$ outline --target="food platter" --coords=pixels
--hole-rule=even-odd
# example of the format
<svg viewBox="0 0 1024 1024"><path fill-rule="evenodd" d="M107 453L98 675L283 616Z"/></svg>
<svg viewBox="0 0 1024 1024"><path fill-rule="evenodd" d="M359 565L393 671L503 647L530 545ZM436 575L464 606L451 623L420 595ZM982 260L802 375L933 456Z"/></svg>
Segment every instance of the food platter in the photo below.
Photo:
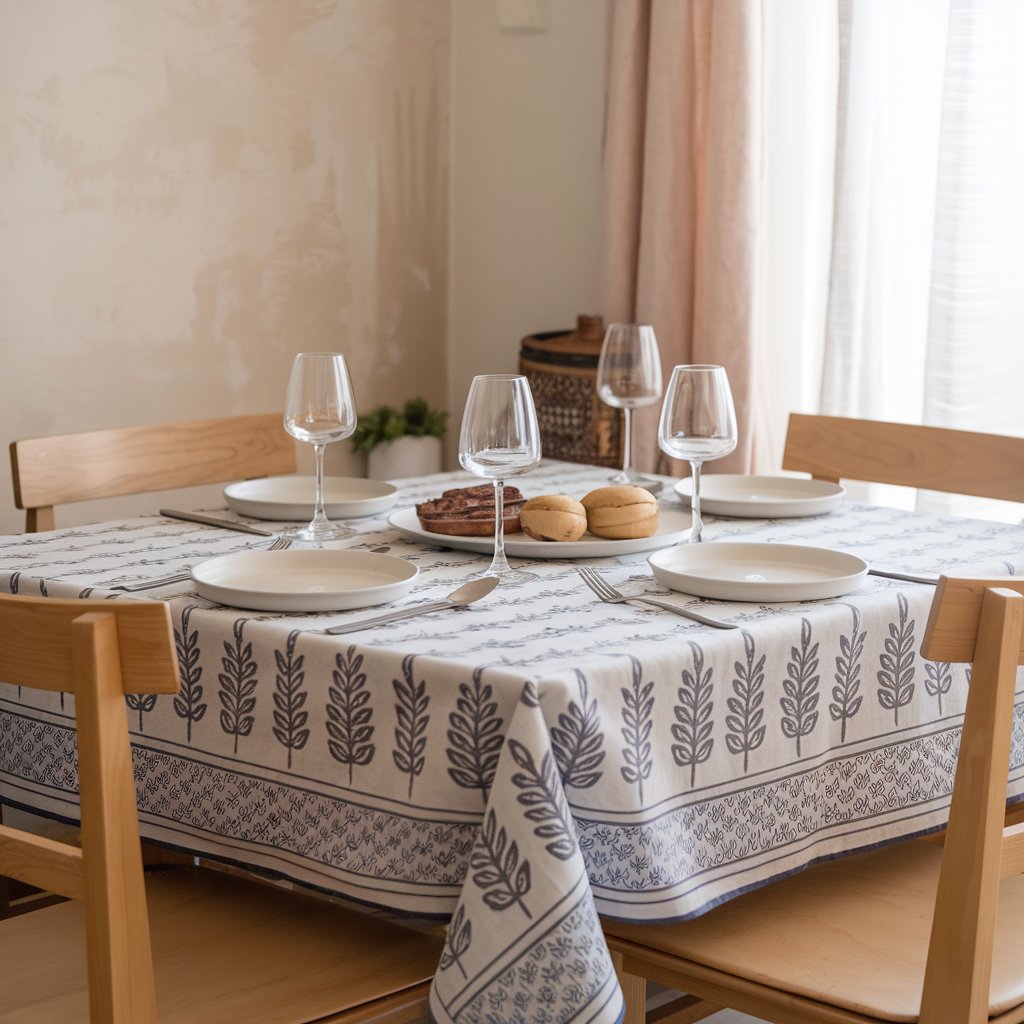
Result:
<svg viewBox="0 0 1024 1024"><path fill-rule="evenodd" d="M661 508L659 530L650 537L624 540L601 539L587 532L579 541L567 542L534 540L520 532L505 535L505 551L508 556L529 559L564 559L609 557L651 551L677 544L688 536L691 520L690 512L671 508ZM494 548L494 536L457 536L433 533L422 528L414 506L394 511L387 522L408 538L441 547L491 554Z"/></svg>

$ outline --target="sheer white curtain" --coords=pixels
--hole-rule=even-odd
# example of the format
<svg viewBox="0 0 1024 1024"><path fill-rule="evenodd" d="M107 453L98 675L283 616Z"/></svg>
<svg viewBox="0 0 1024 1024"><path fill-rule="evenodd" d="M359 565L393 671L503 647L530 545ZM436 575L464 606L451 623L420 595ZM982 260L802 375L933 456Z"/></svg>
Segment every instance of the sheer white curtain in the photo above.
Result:
<svg viewBox="0 0 1024 1024"><path fill-rule="evenodd" d="M1017 0L840 0L838 8L839 67L836 114L834 213L820 403L821 412L1019 435L1024 434L1024 207L1024 4ZM917 507L1019 519L1020 508L923 493L917 496Z"/></svg>

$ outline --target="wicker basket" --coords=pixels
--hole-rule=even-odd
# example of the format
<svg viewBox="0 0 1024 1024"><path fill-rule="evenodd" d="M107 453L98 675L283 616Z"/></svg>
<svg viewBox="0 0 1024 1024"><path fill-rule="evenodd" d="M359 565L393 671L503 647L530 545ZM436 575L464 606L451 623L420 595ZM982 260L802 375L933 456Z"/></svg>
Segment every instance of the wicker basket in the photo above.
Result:
<svg viewBox="0 0 1024 1024"><path fill-rule="evenodd" d="M604 330L602 317L580 315L575 331L547 332L522 338L519 369L529 380L537 412L544 456L567 461L613 467L622 466L622 437L619 411L603 404L597 397L596 377Z"/></svg>

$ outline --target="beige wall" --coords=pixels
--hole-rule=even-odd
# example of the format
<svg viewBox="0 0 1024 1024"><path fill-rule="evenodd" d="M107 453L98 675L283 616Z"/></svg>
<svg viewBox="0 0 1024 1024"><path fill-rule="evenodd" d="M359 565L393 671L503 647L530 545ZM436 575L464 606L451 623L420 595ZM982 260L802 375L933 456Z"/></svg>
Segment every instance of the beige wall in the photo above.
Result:
<svg viewBox="0 0 1024 1024"><path fill-rule="evenodd" d="M597 303L602 141L606 82L608 3L596 0L455 0L453 91L449 366L453 432L456 436L469 384L474 374L515 371L522 336L574 326L578 313L600 313ZM518 32L500 28L501 14L533 11L548 15L547 32ZM451 455L456 437L448 441Z"/></svg>
<svg viewBox="0 0 1024 1024"><path fill-rule="evenodd" d="M50 0L0 1L0 439L117 425L279 409L292 356L300 350L339 349L348 353L360 407L421 394L440 405L446 402L447 194L452 0ZM0 532L19 531L4 457L0 478ZM345 442L329 448L332 467L362 471ZM58 525L104 513L84 505L58 516Z"/></svg>
<svg viewBox="0 0 1024 1024"><path fill-rule="evenodd" d="M361 409L419 394L451 410L450 466L469 379L476 373L514 369L523 334L572 326L577 313L595 310L607 13L606 0L15 0L0 0L0 440L109 426L279 409L292 354L305 349L340 349L348 353ZM68 507L58 513L58 526L157 508L165 495ZM13 508L6 457L0 454L0 533L20 531L24 517ZM344 441L328 448L328 471L361 474L364 465ZM501 19L526 11L546 17L546 32L513 31ZM221 488L207 488L180 500L215 507Z"/></svg>

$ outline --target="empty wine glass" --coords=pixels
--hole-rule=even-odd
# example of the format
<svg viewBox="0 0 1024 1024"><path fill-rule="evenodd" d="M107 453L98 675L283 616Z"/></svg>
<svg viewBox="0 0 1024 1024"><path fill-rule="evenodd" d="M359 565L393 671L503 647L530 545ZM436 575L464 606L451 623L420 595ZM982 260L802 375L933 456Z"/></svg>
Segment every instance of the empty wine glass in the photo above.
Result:
<svg viewBox="0 0 1024 1024"><path fill-rule="evenodd" d="M693 486L691 501L692 523L689 539L691 543L701 541L702 523L700 508L700 473L703 462L727 456L735 449L737 442L737 427L731 391L725 369L716 365L677 365L673 370L662 408L659 430L659 447L673 458L689 460L691 467Z"/></svg>
<svg viewBox="0 0 1024 1024"><path fill-rule="evenodd" d="M597 371L597 389L599 398L606 404L623 410L623 469L610 479L615 483L647 486L657 481L649 481L631 468L632 454L631 411L635 408L652 404L661 397L662 382L659 352L653 326L638 324L613 324L608 327L604 338Z"/></svg>
<svg viewBox="0 0 1024 1024"><path fill-rule="evenodd" d="M539 429L530 386L526 377L512 373L475 376L470 387L462 421L459 450L459 463L472 474L493 480L495 499L495 538L493 559L484 574L497 576L504 582L517 582L532 578L532 574L511 568L506 558L504 548L504 481L506 477L522 475L536 468L541 458Z"/></svg>
<svg viewBox="0 0 1024 1024"><path fill-rule="evenodd" d="M298 353L294 361L288 386L283 425L289 434L299 440L313 445L316 459L316 489L314 515L309 525L293 532L292 536L318 544L324 541L352 536L355 531L328 521L324 508L324 452L326 444L347 438L354 432L357 422L356 406L344 355L332 352Z"/></svg>

